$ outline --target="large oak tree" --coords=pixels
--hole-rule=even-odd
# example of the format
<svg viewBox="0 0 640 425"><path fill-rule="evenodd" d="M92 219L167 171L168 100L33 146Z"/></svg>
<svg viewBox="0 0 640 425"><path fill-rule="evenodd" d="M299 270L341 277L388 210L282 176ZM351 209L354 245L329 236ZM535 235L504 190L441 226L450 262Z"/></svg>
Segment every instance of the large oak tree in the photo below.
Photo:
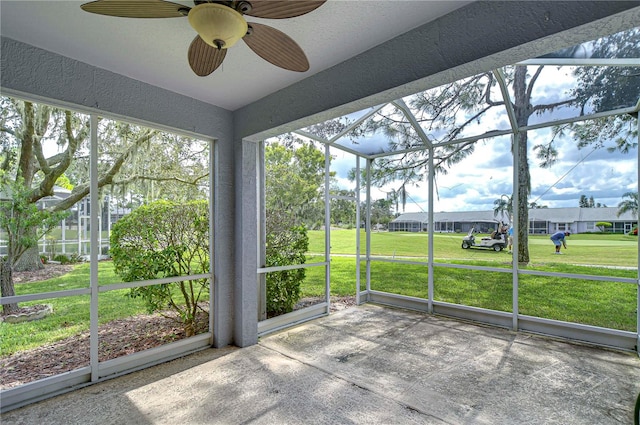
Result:
<svg viewBox="0 0 640 425"><path fill-rule="evenodd" d="M434 148L432 158L436 175L446 175L451 166L473 153L475 144L471 140L455 144L446 144L461 137L465 129L476 123L482 115L494 108L505 108L505 100L498 95L496 74L489 72L464 79L414 95L408 103L417 121L426 134L432 137L431 141L443 144ZM578 107L584 114L615 109L635 105L640 97L640 67L624 67L606 66L576 67L574 73L579 83L577 88L570 92L568 97L557 102L535 103L534 90L546 66L531 66L517 65L503 69L503 75L511 94L509 101L518 129L527 126L532 115L553 111L564 106ZM362 134L384 134L390 142L387 151L398 151L403 153L377 159L372 170L372 181L379 186L399 180L403 185L422 181L426 178L430 161L428 150L416 150L424 143L404 113L402 106L396 103L371 117L352 137L357 140ZM576 141L578 147L607 148L625 153L637 146L637 114L608 117L555 127L554 135L567 131ZM528 131L517 131L513 137L513 155L518 157L518 185L514 189L518 196L518 262L525 264L529 262L528 237L528 213L531 184ZM634 29L550 55L554 57L637 58L640 53L640 29ZM553 140L533 147L540 166L551 167L559 155Z"/></svg>
<svg viewBox="0 0 640 425"><path fill-rule="evenodd" d="M89 116L45 105L2 97L0 119L0 190L2 194L0 226L9 237L7 257L0 259L2 297L15 295L12 275L13 271L42 267L38 252L37 241L45 232L58 223L63 214L89 194ZM152 129L101 118L98 122L99 150L99 163L98 184L101 199L107 189L121 198L138 199L138 204L152 196L158 197L191 199L199 193L207 175L208 143L163 133ZM65 182L74 187L69 196L55 203L48 203L44 210L39 201L54 195L55 186ZM17 303L3 306L5 314L18 310Z"/></svg>

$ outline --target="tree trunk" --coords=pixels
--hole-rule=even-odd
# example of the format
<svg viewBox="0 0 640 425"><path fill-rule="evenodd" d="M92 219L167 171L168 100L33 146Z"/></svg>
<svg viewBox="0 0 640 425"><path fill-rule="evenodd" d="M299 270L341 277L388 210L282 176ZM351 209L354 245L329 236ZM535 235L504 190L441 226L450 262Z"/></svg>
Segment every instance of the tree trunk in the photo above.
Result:
<svg viewBox="0 0 640 425"><path fill-rule="evenodd" d="M516 147L514 149L514 153L518 158L518 187L516 188L518 195L518 203L517 207L518 215L518 262L524 265L528 264L530 260L528 245L528 204L531 184L528 160L528 141L527 132L518 132L515 136ZM514 95L514 103L513 105L517 123L519 127L526 126L532 113L530 94L527 89L527 66L516 66L513 85Z"/></svg>
<svg viewBox="0 0 640 425"><path fill-rule="evenodd" d="M529 195L530 179L527 150L527 144L528 140L526 132L516 134L518 146L517 153L519 160L518 177L519 175L518 194L519 201L517 206L518 216L518 263L524 265L528 264L530 260L528 245L528 230L529 226L528 211L528 199Z"/></svg>
<svg viewBox="0 0 640 425"><path fill-rule="evenodd" d="M4 258L0 257L0 286L2 297L7 297L15 295L11 265L9 260ZM19 308L17 303L3 305L3 314L12 314L16 312Z"/></svg>
<svg viewBox="0 0 640 425"><path fill-rule="evenodd" d="M39 246L37 244L29 248L24 252L16 262L13 268L14 271L31 271L40 270L44 268L44 266L40 258L39 250Z"/></svg>

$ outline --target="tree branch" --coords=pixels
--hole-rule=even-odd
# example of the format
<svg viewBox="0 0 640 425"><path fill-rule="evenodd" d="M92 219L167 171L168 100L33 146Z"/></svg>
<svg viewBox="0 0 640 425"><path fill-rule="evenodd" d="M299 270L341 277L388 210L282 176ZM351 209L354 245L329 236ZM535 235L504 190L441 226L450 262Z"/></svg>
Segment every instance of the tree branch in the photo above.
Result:
<svg viewBox="0 0 640 425"><path fill-rule="evenodd" d="M494 76L493 73L488 73L489 82L487 85L485 93L485 103L489 105L490 106L500 106L505 104L504 100L499 102L491 100L491 90L492 84L494 80Z"/></svg>
<svg viewBox="0 0 640 425"><path fill-rule="evenodd" d="M9 128L4 126L0 126L0 132L6 133L11 135L15 137L17 137L15 131Z"/></svg>
<svg viewBox="0 0 640 425"><path fill-rule="evenodd" d="M34 170L33 155L33 145L32 141L34 130L33 104L29 102L24 102L23 123L23 130L19 138L21 139L20 154L18 164L18 169L16 177L24 179L25 186L30 187L33 179Z"/></svg>
<svg viewBox="0 0 640 425"><path fill-rule="evenodd" d="M535 73L529 82L526 92L526 99L531 99L532 91L534 86L537 79L541 73L544 67L545 66L539 66L536 71Z"/></svg>
<svg viewBox="0 0 640 425"><path fill-rule="evenodd" d="M542 105L537 105L532 108L533 113L534 112L541 111L545 111L552 110L560 106L561 106L573 103L576 99L570 99L565 101L557 102L552 104Z"/></svg>
<svg viewBox="0 0 640 425"><path fill-rule="evenodd" d="M72 124L73 116L71 111L65 110L65 130L67 138L67 147L60 160L54 168L50 167L42 152L42 146L38 140L36 144L38 159L45 177L40 184L37 190L34 191L30 198L30 202L35 202L45 196L50 196L53 192L53 187L58 178L67 170L70 165L79 144L79 140L83 140L87 133L85 127L79 131L78 136L74 136Z"/></svg>
<svg viewBox="0 0 640 425"><path fill-rule="evenodd" d="M208 176L209 172L205 174L197 177L191 181L173 176L167 177L162 177L139 175L134 175L122 180L115 180L110 183L116 185L128 184L132 182L140 180L161 181L174 181L195 186L199 180Z"/></svg>
<svg viewBox="0 0 640 425"><path fill-rule="evenodd" d="M134 151L151 137L155 136L159 132L154 130L145 130L138 138L120 157L115 160L111 167L98 181L98 188L113 183L113 178L120 170L127 158L133 155ZM86 184L76 186L71 195L62 201L52 207L52 211L59 211L68 209L87 195L89 194L90 187L89 183L84 183Z"/></svg>
<svg viewBox="0 0 640 425"><path fill-rule="evenodd" d="M50 172L50 168L47 163L46 159L44 155L41 141L48 130L51 114L51 108L47 106L41 105L37 108L33 109L35 121L34 127L36 127L32 138L33 148L33 152L40 170L47 174ZM39 169L36 167L34 173ZM37 113L38 117L35 117Z"/></svg>

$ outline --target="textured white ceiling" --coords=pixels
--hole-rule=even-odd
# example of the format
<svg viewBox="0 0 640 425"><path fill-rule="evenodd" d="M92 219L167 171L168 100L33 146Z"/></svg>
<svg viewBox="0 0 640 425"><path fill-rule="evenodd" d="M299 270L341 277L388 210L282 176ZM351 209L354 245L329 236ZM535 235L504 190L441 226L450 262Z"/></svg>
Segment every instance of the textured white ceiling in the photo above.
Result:
<svg viewBox="0 0 640 425"><path fill-rule="evenodd" d="M206 77L197 77L191 70L187 61L187 49L195 35L186 18L156 19L135 19L100 16L82 11L80 6L84 1L59 1L1 0L0 5L0 33L4 36L95 66L230 110L235 110L280 89L339 63L407 31L437 18L469 3L471 1L343 0L329 0L315 11L299 17L282 20L271 20L248 17L247 21L267 24L284 32L295 40L307 54L311 69L303 74L277 68L256 55L242 42L231 48L221 68ZM185 5L193 6L192 1L176 1Z"/></svg>

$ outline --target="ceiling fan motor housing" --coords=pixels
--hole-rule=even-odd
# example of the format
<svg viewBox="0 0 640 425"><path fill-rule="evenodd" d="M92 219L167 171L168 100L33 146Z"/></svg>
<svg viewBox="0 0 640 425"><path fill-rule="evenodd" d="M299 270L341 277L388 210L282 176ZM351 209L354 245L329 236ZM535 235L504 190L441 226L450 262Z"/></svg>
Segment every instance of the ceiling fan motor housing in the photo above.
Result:
<svg viewBox="0 0 640 425"><path fill-rule="evenodd" d="M231 47L247 33L248 25L240 13L233 9L224 5L213 3L202 3L191 9L188 15L188 19L190 24L200 36L204 42L218 49Z"/></svg>

